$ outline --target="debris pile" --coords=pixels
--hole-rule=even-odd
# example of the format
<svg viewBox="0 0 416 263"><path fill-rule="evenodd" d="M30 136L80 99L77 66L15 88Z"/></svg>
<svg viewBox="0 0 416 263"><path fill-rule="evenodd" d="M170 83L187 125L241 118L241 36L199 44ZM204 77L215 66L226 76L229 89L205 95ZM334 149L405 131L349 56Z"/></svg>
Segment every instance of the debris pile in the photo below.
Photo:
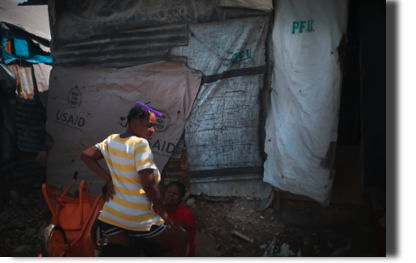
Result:
<svg viewBox="0 0 416 263"><path fill-rule="evenodd" d="M11 191L9 202L0 213L0 237L0 257L37 257L41 252L41 242L45 228L48 226L51 218L51 213L42 194L40 189L36 189L26 197L22 197L17 191Z"/></svg>
<svg viewBox="0 0 416 263"><path fill-rule="evenodd" d="M375 244L374 235L368 221L367 210L362 207L337 205L323 208L318 203L283 200L279 212L270 207L266 208L263 205L265 201L258 198L230 197L225 197L209 200L205 197L192 197L196 199L191 206L196 215L198 231L206 234L210 234L214 237L221 254L230 253L239 257L249 256L254 257L323 257L336 256L340 257L349 256L379 256Z"/></svg>
<svg viewBox="0 0 416 263"><path fill-rule="evenodd" d="M280 211L264 205L265 200L251 197L224 197L190 196L183 204L188 206L195 211L197 225L196 252L197 256L233 256L242 257L246 256L257 257L267 256L272 257L294 257L363 256L378 256L373 230L368 226L367 208L352 206L331 206L323 209L318 203L282 200ZM36 189L24 197L14 190L10 192L11 200L0 213L0 257L24 256L37 257L41 252L41 242L45 228L49 225L51 214L40 189Z"/></svg>

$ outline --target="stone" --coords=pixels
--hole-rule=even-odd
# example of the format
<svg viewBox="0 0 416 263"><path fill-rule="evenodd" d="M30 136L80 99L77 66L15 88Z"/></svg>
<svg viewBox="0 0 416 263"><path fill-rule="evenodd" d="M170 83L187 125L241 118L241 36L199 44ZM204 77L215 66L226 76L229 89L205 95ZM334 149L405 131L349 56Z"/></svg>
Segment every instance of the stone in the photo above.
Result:
<svg viewBox="0 0 416 263"><path fill-rule="evenodd" d="M27 205L31 204L32 202L33 201L29 198L25 197L23 198L21 198L21 204L26 206Z"/></svg>
<svg viewBox="0 0 416 263"><path fill-rule="evenodd" d="M26 224L24 222L20 221L16 221L10 224L10 228L13 228L17 230L15 231L19 231L16 229L21 229L26 227Z"/></svg>
<svg viewBox="0 0 416 263"><path fill-rule="evenodd" d="M0 215L0 220L3 221L7 220L9 218L10 214L8 211L3 211Z"/></svg>
<svg viewBox="0 0 416 263"><path fill-rule="evenodd" d="M46 227L40 227L39 231L38 229L38 234L37 235L39 239L43 239L44 234Z"/></svg>
<svg viewBox="0 0 416 263"><path fill-rule="evenodd" d="M189 199L190 195L190 191L187 191L184 196L183 199L183 201L185 201Z"/></svg>
<svg viewBox="0 0 416 263"><path fill-rule="evenodd" d="M50 213L50 210L48 205L45 200L43 203L42 201L42 212L45 213Z"/></svg>
<svg viewBox="0 0 416 263"><path fill-rule="evenodd" d="M260 216L260 219L264 219L264 217L262 216Z"/></svg>
<svg viewBox="0 0 416 263"><path fill-rule="evenodd" d="M193 205L197 203L196 202L195 198L189 198L186 202L186 204L188 207Z"/></svg>
<svg viewBox="0 0 416 263"><path fill-rule="evenodd" d="M232 249L238 252L240 252L242 250L241 247L237 246L239 245L232 244L231 247Z"/></svg>
<svg viewBox="0 0 416 263"><path fill-rule="evenodd" d="M10 190L10 198L13 204L14 203L19 203L20 199L20 195L18 191L14 190Z"/></svg>
<svg viewBox="0 0 416 263"><path fill-rule="evenodd" d="M33 183L27 182L28 183L20 182L19 185L19 193L21 197L28 197L33 193L34 189Z"/></svg>
<svg viewBox="0 0 416 263"><path fill-rule="evenodd" d="M29 246L23 245L18 247L14 250L14 256L17 257L28 257L33 256L31 252L31 248Z"/></svg>
<svg viewBox="0 0 416 263"><path fill-rule="evenodd" d="M267 244L264 244L260 246L260 249L265 249L267 246Z"/></svg>
<svg viewBox="0 0 416 263"><path fill-rule="evenodd" d="M271 208L269 208L264 211L269 214L273 214L274 212L275 211Z"/></svg>
<svg viewBox="0 0 416 263"><path fill-rule="evenodd" d="M251 201L255 199L252 197L246 197L246 200Z"/></svg>
<svg viewBox="0 0 416 263"><path fill-rule="evenodd" d="M25 230L24 233L24 234L28 236L32 236L36 234L37 232L35 228L29 228Z"/></svg>
<svg viewBox="0 0 416 263"><path fill-rule="evenodd" d="M41 165L43 167L47 166L46 165L47 155L47 151L42 151L37 154L36 160L40 166Z"/></svg>

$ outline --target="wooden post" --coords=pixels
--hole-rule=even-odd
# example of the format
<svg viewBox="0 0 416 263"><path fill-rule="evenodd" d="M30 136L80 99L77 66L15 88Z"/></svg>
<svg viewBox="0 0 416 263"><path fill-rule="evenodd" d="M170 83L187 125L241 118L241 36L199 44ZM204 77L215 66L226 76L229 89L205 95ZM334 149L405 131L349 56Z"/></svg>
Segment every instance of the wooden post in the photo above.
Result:
<svg viewBox="0 0 416 263"><path fill-rule="evenodd" d="M273 203L273 209L277 211L281 210L280 209L280 191L275 191L275 193Z"/></svg>

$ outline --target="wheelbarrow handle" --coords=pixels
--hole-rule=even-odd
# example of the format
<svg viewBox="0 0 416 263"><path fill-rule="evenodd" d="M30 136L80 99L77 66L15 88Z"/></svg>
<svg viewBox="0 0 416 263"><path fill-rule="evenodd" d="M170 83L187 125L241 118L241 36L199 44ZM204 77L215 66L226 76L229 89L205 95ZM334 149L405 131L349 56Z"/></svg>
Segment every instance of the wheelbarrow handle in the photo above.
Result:
<svg viewBox="0 0 416 263"><path fill-rule="evenodd" d="M75 184L76 180L77 180L78 172L76 171L73 176L72 182L71 183L67 188L61 195L61 197L64 197L70 190Z"/></svg>

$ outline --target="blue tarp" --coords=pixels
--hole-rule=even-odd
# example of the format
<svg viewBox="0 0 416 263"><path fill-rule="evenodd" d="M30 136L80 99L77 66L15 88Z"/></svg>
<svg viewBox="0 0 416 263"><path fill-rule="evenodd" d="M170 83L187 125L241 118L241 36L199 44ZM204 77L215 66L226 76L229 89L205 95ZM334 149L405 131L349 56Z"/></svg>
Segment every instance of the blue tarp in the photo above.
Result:
<svg viewBox="0 0 416 263"><path fill-rule="evenodd" d="M21 59L31 63L52 63L52 59L49 53L44 51L40 48L38 44L35 44L27 34L18 30L14 30L12 29L8 30L4 30L4 26L1 32L1 42L2 46L1 53L1 58L4 64L8 64L13 61L17 59ZM13 38L14 47L16 55L11 54L4 49L7 41Z"/></svg>

